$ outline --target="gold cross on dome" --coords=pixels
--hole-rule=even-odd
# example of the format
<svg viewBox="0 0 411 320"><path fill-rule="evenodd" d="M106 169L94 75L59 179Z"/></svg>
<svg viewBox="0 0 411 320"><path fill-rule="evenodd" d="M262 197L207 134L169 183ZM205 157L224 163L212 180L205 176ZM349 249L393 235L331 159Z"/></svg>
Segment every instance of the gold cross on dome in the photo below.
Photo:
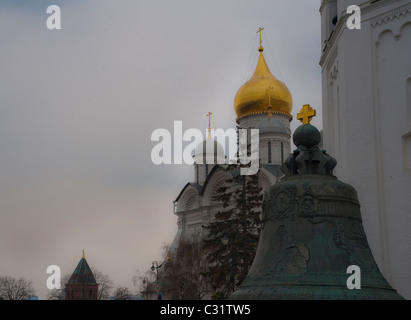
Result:
<svg viewBox="0 0 411 320"><path fill-rule="evenodd" d="M316 117L316 110L311 107L311 106L307 104L308 105L304 105L300 112L300 113L297 114L297 119L301 121L304 124L310 124L310 122L315 115Z"/></svg>
<svg viewBox="0 0 411 320"><path fill-rule="evenodd" d="M271 104L271 98L270 91L274 90L275 89L271 86L269 86L266 90L267 95L268 93L269 103L269 107Z"/></svg>
<svg viewBox="0 0 411 320"><path fill-rule="evenodd" d="M270 87L267 88L266 92L268 95L268 99L269 101L267 111L268 109L268 116L271 117L272 117L272 113L271 98L270 91L274 90L274 88L270 86Z"/></svg>
<svg viewBox="0 0 411 320"><path fill-rule="evenodd" d="M209 119L208 130L208 138L211 138L211 115L214 114L210 112L206 115Z"/></svg>
<svg viewBox="0 0 411 320"><path fill-rule="evenodd" d="M214 114L210 112L206 115L209 119L208 131L209 130L211 130L211 115L212 115Z"/></svg>
<svg viewBox="0 0 411 320"><path fill-rule="evenodd" d="M260 27L259 26L259 30L256 32L260 34L259 37L260 35L260 48L262 45L262 37L261 39L262 31L265 29Z"/></svg>

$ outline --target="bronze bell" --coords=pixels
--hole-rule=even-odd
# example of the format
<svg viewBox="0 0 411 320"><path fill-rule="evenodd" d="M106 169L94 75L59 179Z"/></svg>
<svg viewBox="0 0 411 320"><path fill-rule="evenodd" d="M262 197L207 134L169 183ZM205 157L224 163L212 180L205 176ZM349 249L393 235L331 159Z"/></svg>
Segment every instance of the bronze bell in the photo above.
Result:
<svg viewBox="0 0 411 320"><path fill-rule="evenodd" d="M318 147L321 137L319 131L312 125L306 124L298 127L293 136L294 142L298 147L282 166L285 176L276 184L270 187L265 193L262 211L262 228L258 247L255 258L247 276L240 287L231 295L230 300L280 300L284 299L331 300L367 299L371 300L382 299L404 299L388 283L379 270L368 244L362 223L359 203L356 190L351 186L340 181L332 174L337 162ZM349 279L352 274L347 272L350 266L359 266L356 287L349 289Z"/></svg>

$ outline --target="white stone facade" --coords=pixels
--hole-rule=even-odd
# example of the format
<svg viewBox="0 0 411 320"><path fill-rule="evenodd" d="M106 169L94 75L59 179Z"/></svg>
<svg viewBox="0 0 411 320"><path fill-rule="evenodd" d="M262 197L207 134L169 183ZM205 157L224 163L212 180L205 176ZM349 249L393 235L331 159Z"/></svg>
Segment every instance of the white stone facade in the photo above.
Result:
<svg viewBox="0 0 411 320"><path fill-rule="evenodd" d="M371 1L349 0L323 0L320 9L322 25L322 56L320 62L322 67L323 107L323 148L339 162L334 173L342 181L351 184L358 192L365 231L375 259L381 271L392 286L407 299L411 299L411 43L411 0L387 0ZM346 12L349 5L358 5L361 9L361 30L347 28L347 18L351 15Z"/></svg>

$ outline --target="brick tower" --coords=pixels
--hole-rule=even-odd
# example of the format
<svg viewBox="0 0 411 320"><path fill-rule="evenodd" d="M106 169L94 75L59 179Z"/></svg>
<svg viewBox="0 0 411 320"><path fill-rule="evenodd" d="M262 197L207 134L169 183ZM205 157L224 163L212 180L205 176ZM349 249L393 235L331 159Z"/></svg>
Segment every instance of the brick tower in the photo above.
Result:
<svg viewBox="0 0 411 320"><path fill-rule="evenodd" d="M83 255L81 259L66 285L66 289L65 300L97 300L98 285L90 268L85 258L84 251L83 249Z"/></svg>

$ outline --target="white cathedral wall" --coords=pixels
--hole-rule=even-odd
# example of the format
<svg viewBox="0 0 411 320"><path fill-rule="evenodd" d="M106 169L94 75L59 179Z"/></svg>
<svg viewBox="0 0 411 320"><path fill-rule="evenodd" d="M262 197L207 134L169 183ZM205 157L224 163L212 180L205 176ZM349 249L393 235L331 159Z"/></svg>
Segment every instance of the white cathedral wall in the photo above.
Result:
<svg viewBox="0 0 411 320"><path fill-rule="evenodd" d="M328 153L337 159L338 163L335 173L339 179L354 186L358 192L365 231L375 259L384 275L393 287L406 298L411 299L411 259L410 250L411 238L409 230L411 230L411 167L408 162L408 155L411 136L411 107L407 99L407 86L410 86L411 68L411 22L410 9L403 5L411 1L398 1L381 1L375 10L364 10L361 30L349 30L343 26L333 37L334 41L328 44L327 52L322 60L323 72L323 91L324 147ZM339 6L346 6L343 1L338 1Z"/></svg>
<svg viewBox="0 0 411 320"><path fill-rule="evenodd" d="M388 256L389 260L397 262L389 264L391 274L399 284L408 282L409 286L408 290L411 294L410 270L411 260L410 248L411 240L409 234L411 227L411 172L403 165L403 136L411 132L411 123L407 118L407 107L406 94L407 80L411 75L411 13L408 24L398 25L404 22L399 20L391 25L392 29L387 31L385 26L378 25L375 29L374 36L378 35L377 43L375 47L376 70L375 81L377 101L375 106L378 117L376 123L380 130L377 136L377 140L380 144L378 154L380 182L381 186L380 195L380 203L386 228ZM399 32L395 30L400 27Z"/></svg>
<svg viewBox="0 0 411 320"><path fill-rule="evenodd" d="M336 15L337 11L337 0L322 0L322 4L320 9L321 17L321 40L322 46L328 38L334 28L334 25L332 24L332 20L335 15Z"/></svg>
<svg viewBox="0 0 411 320"><path fill-rule="evenodd" d="M260 134L260 156L261 164L267 164L280 165L282 164L281 151L281 143L283 146L283 160L285 161L291 153L290 144L290 139L286 135L279 133L267 133L265 134ZM271 163L269 163L269 142L271 142Z"/></svg>
<svg viewBox="0 0 411 320"><path fill-rule="evenodd" d="M194 165L195 177L195 182L200 185L203 185L206 180L207 177L206 172L209 171L211 166L206 165L208 164L196 164ZM207 166L208 166L208 170L207 171Z"/></svg>
<svg viewBox="0 0 411 320"><path fill-rule="evenodd" d="M272 153L272 164L281 164L281 141L283 144L283 155L284 161L287 159L291 152L291 147L290 138L291 134L290 123L291 118L286 115L273 113L273 117L281 121L285 126L289 135L281 134L283 133L263 134L259 134L260 146L260 159L262 164L268 164L268 141L271 141ZM267 118L267 114L259 114L245 117L239 120L239 124L240 128L248 128L246 129L255 128L256 124L260 121Z"/></svg>
<svg viewBox="0 0 411 320"><path fill-rule="evenodd" d="M223 170L225 169L221 169L214 173L203 195L199 195L197 191L191 186L186 189L176 204L176 214L178 217L178 231L172 245L172 251L175 251L181 241L197 241L200 237L204 237L206 234L206 230L202 227L208 224L213 220L216 213L223 208L221 203L215 203L212 198L217 189L225 183L225 181L232 176ZM270 186L276 182L276 177L264 168L263 167L259 173L259 178L260 184L263 189L263 193Z"/></svg>
<svg viewBox="0 0 411 320"><path fill-rule="evenodd" d="M269 158L268 153L269 155L268 148L268 139L264 139L261 134L260 137L260 146L259 150L260 154L259 155L261 163L268 163Z"/></svg>

